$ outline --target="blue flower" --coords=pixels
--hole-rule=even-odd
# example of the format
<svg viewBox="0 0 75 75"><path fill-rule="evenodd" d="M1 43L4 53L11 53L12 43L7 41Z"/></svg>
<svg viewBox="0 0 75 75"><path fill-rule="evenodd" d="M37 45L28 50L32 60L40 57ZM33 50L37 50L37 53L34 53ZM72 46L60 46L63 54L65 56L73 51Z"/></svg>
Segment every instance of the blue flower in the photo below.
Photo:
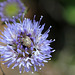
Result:
<svg viewBox="0 0 75 75"><path fill-rule="evenodd" d="M35 15L33 21L27 18L23 18L23 21L22 21L19 19L20 22L18 24L14 19L14 22L12 24L8 23L6 23L7 27L7 29L6 27L3 33L2 31L3 37L1 34L1 38L2 38L4 39L0 39L0 40L3 44L4 45L0 45L0 50L2 61L7 61L4 63L2 63L8 66L6 67L10 67L13 63L14 65L12 67L13 70L16 66L19 66L19 70L21 74L23 68L24 68L23 73L24 71L28 72L31 71L32 73L36 71L38 71L38 69L41 69L41 66L44 66L44 63L49 61L52 56L51 57L51 53L55 51L56 50L52 50L51 46L50 48L50 43L54 41L55 40L50 39L52 40L47 40L48 34L50 30L51 26L49 28L43 35L42 32L44 28L45 24L44 23L41 27L40 23L42 19L43 16L42 15L39 21L35 21Z"/></svg>
<svg viewBox="0 0 75 75"><path fill-rule="evenodd" d="M17 19L22 16L22 15L25 11L25 8L23 4L20 0L6 0L8 1L0 2L0 13L1 21L8 21L6 22L11 21L12 23L13 19L12 16L16 17L14 18Z"/></svg>

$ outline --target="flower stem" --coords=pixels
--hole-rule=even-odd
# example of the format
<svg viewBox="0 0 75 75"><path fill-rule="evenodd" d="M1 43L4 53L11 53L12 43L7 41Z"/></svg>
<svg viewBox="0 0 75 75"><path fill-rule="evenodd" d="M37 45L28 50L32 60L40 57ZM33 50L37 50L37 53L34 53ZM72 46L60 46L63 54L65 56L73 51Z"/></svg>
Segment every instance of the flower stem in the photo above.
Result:
<svg viewBox="0 0 75 75"><path fill-rule="evenodd" d="M1 61L0 63L0 68L2 72L3 75L5 75L5 74L1 66ZM0 56L1 58L1 54Z"/></svg>

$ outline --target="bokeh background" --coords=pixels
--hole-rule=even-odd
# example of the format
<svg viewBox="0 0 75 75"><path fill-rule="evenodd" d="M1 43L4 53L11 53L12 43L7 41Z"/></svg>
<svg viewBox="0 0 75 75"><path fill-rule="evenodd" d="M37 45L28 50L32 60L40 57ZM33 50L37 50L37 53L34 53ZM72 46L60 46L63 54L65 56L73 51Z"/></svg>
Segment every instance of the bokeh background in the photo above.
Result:
<svg viewBox="0 0 75 75"><path fill-rule="evenodd" d="M42 32L45 32L51 24L52 27L50 32L49 35L48 39L56 39L56 41L51 44L51 48L52 47L56 50L53 54L52 52L52 60L47 63L46 63L44 67L42 67L42 70L38 72L33 74L34 75L75 75L75 0L21 0L28 9L28 10L25 16L27 18L33 19L34 15L36 15L36 20L40 20L39 19L41 15L44 16L41 22L41 26L44 22L46 24L45 27L44 31ZM18 67L17 68L13 70L10 68L5 68L7 67L1 64L1 66L3 70L5 73L5 75L32 75L31 72L27 73L26 72L23 74L19 74ZM0 30L4 31L4 27L6 27L6 25L2 24L1 20L0 22ZM0 75L3 75L1 69L0 71ZM6 1L4 0L0 0L0 2L2 1ZM0 34L1 36L1 32Z"/></svg>

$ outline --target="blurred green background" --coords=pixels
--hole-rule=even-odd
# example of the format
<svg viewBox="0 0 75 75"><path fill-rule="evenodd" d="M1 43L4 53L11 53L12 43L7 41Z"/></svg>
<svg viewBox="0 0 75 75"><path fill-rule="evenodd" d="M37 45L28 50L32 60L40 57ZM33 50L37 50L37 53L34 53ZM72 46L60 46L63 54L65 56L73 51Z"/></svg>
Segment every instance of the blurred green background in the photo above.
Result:
<svg viewBox="0 0 75 75"><path fill-rule="evenodd" d="M45 32L51 24L51 27L52 25L51 32L49 34L48 40L49 39L56 39L56 41L51 44L51 48L52 47L56 50L53 54L52 52L52 60L47 63L45 63L45 67L42 67L42 70L38 72L33 74L34 75L75 75L75 0L21 0L28 9L29 9L26 15L24 16L27 18L33 19L34 15L36 15L36 20L40 20L39 19L42 14L44 16L42 21L41 24L46 23L45 28L43 32ZM7 66L1 65L5 73L5 75L33 75L30 73L19 74L18 69L19 68L17 68L13 70L9 68L8 70L6 67ZM3 32L4 28L2 27L6 27L6 25L2 25L2 22L0 22L0 28ZM2 75L2 73L0 70L0 75ZM4 0L0 0L1 1L6 1Z"/></svg>

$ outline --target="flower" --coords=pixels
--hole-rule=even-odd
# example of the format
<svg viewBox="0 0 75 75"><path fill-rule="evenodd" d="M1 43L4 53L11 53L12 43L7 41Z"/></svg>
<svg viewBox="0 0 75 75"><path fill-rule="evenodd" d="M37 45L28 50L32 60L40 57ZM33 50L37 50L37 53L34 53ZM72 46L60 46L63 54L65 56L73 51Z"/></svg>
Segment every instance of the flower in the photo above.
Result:
<svg viewBox="0 0 75 75"><path fill-rule="evenodd" d="M14 16L16 20L17 19L20 17L21 17L25 10L25 8L23 4L20 0L6 0L8 1L0 2L0 13L1 21L8 21L6 22L11 21L12 23L13 19L12 16Z"/></svg>
<svg viewBox="0 0 75 75"><path fill-rule="evenodd" d="M0 39L0 41L5 45L0 45L0 51L2 56L0 57L3 58L2 61L7 61L4 63L2 63L8 66L6 67L10 67L11 64L14 64L12 68L13 69L17 66L19 66L19 70L21 74L23 68L24 68L23 73L24 71L28 72L31 71L32 73L36 71L38 71L38 69L41 69L41 66L44 66L44 62L48 62L52 56L51 55L52 52L54 52L54 50L51 50L53 49L49 46L51 42L53 42L54 40L52 41L52 38L51 40L47 40L48 34L50 30L51 26L49 28L43 35L42 32L44 28L45 24L44 23L41 27L40 23L42 19L43 16L41 16L40 21L35 21L35 15L33 21L27 18L23 18L23 21L22 21L19 19L20 22L18 24L14 19L14 22L12 24L8 23L5 24L9 27L5 28L4 32L2 32L3 36L1 34L1 38L2 38L4 39ZM33 68L35 69L32 69Z"/></svg>

